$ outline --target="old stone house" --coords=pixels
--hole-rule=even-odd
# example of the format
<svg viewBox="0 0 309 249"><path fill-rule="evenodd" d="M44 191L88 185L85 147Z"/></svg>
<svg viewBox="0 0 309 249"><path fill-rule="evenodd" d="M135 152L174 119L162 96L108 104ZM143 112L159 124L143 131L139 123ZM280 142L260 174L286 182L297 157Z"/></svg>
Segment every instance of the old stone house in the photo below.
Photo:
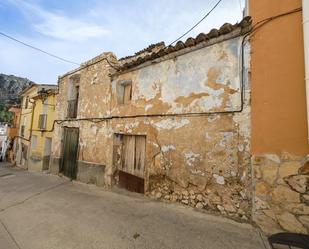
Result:
<svg viewBox="0 0 309 249"><path fill-rule="evenodd" d="M132 56L119 59L111 53L104 53L84 63L78 68L59 77L59 91L56 102L57 115L54 125L54 134L50 167L51 173L59 173L82 182L108 186L116 185L160 199L220 213L236 219L255 222L267 233L282 231L308 233L309 225L308 192L309 188L307 127L303 39L301 0L248 1L248 10L253 19L246 17L238 25L224 24L219 30L213 29L207 34L201 34L184 42L178 41L175 46L167 46L163 43L154 44Z"/></svg>
<svg viewBox="0 0 309 249"><path fill-rule="evenodd" d="M34 122L35 116L40 114L38 108L36 108L35 100L38 96L42 90L57 89L57 85L39 84L33 84L23 90L20 94L21 102L21 108L18 136L15 137L14 143L15 143L14 147L15 161L16 165L22 168L28 169L28 159L30 155L31 144L31 140L33 137L33 130L37 128L38 122Z"/></svg>
<svg viewBox="0 0 309 249"><path fill-rule="evenodd" d="M218 211L230 216L247 220L251 214L250 129L250 86L248 79L249 48L245 43L245 35L250 29L251 18L245 18L240 24L224 24L219 30L213 29L207 34L201 34L184 42L179 41L175 46L166 46L162 43L152 45L134 55L119 60L111 53L104 53L59 78L59 92L56 103L57 114L52 149L51 172L64 175L82 182L108 186L119 185L134 191L199 208Z"/></svg>

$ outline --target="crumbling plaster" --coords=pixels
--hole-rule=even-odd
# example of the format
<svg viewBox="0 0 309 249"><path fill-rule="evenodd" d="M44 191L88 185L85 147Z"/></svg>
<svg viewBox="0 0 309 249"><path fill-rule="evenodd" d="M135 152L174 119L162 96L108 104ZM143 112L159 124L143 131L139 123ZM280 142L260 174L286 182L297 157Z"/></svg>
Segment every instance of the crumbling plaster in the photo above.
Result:
<svg viewBox="0 0 309 249"><path fill-rule="evenodd" d="M239 109L240 103L239 104L240 94L239 88L240 76L240 61L239 54L241 39L237 38L223 42L163 61L159 63L126 73L119 74L113 77L112 86L113 95L111 115L126 115L147 114L170 113L183 113L223 111L229 111ZM132 102L129 107L124 105L118 105L116 95L117 83L121 80L132 80Z"/></svg>
<svg viewBox="0 0 309 249"><path fill-rule="evenodd" d="M242 37L238 37L181 55L169 58L159 63L126 72L118 73L104 60L72 73L80 75L80 90L77 120L65 121L55 127L55 136L53 146L53 158L61 158L62 126L79 127L80 131L78 161L98 163L105 166L104 184L111 185L117 181L116 169L113 163L113 135L117 133L140 135L147 135L145 178L145 191L152 196L172 201L178 201L184 204L228 214L233 217L247 219L250 215L250 144L249 140L250 132L250 89L245 76L245 99L243 112L233 113L241 108L240 87L241 73L240 53ZM60 78L57 100L58 120L66 119L67 93L71 73ZM128 104L117 104L117 84L124 80L132 80L132 101ZM102 58L115 59L111 53L102 54ZM86 118L103 118L100 120L81 120ZM246 60L250 54L246 53ZM172 114L183 114L177 116Z"/></svg>

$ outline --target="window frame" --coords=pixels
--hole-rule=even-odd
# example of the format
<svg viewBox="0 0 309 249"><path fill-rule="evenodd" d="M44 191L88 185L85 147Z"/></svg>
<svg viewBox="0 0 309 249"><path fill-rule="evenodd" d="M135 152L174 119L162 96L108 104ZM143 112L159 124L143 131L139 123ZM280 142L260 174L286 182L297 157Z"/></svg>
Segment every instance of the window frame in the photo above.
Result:
<svg viewBox="0 0 309 249"><path fill-rule="evenodd" d="M45 130L47 125L47 114L41 114L39 115L38 124L38 129L43 130Z"/></svg>
<svg viewBox="0 0 309 249"><path fill-rule="evenodd" d="M120 105L124 105L129 104L132 100L132 80L122 80L120 81L119 81L116 88L117 102ZM127 95L130 98L126 99Z"/></svg>

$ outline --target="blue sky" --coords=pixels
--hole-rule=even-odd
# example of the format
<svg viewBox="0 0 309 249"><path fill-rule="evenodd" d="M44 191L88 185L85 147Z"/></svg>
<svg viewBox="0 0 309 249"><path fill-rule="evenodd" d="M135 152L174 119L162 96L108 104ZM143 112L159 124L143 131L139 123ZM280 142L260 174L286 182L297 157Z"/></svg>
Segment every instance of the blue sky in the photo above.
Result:
<svg viewBox="0 0 309 249"><path fill-rule="evenodd" d="M191 27L210 10L218 0L86 0L0 0L0 31L32 45L75 62L80 63L106 51L112 51L118 58L129 55L144 48L153 43L163 41L167 44L177 38ZM57 83L57 76L77 67L45 55L0 36L0 73L11 74L27 78L38 83ZM244 0L223 0L214 12L185 38L196 35L201 32L207 32L212 28L218 28L225 22L235 23L241 20L241 7L244 7Z"/></svg>

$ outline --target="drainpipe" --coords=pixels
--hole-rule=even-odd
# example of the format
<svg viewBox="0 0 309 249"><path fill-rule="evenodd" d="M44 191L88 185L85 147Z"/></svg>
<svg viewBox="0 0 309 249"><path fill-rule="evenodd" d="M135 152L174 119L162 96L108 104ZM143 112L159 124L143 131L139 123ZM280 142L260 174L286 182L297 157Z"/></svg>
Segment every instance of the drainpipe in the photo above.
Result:
<svg viewBox="0 0 309 249"><path fill-rule="evenodd" d="M34 113L36 102L34 101L30 103L32 103L32 109L31 122L30 127L29 140L28 138L29 143L29 147L27 153L27 158L26 165L25 165L28 170L28 163L31 147L31 141L33 129L33 127Z"/></svg>
<svg viewBox="0 0 309 249"><path fill-rule="evenodd" d="M307 128L308 134L308 143L309 141L309 1L307 0L302 0L302 4L303 24L303 30L304 44L304 48L305 68L305 73L306 91L306 95L307 113L307 122L308 130ZM307 160L309 159L309 155L307 155Z"/></svg>

